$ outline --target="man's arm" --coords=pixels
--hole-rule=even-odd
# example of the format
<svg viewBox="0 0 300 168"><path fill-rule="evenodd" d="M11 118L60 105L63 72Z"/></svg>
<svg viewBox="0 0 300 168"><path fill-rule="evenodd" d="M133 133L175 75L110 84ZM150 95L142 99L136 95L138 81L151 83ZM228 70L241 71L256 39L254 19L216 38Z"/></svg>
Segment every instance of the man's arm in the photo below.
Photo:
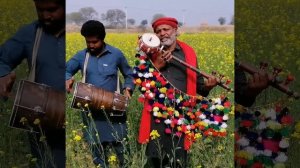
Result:
<svg viewBox="0 0 300 168"><path fill-rule="evenodd" d="M248 80L244 71L238 68L235 68L235 102L244 106L248 107L252 106L255 101L256 97L265 89L268 87L268 78L269 80L267 73L262 71L254 74Z"/></svg>
<svg viewBox="0 0 300 168"><path fill-rule="evenodd" d="M80 58L81 54L79 53L78 53L72 57L66 64L66 84L65 82L66 87L66 91L69 92L71 91L72 87L74 82L73 75L75 75L81 67L80 64Z"/></svg>
<svg viewBox="0 0 300 168"><path fill-rule="evenodd" d="M125 80L123 88L124 92L124 93L126 96L131 97L133 91L135 86L133 82L134 78L133 80L133 73L132 69L128 63L124 55L122 54L121 58L119 62L119 64L118 66L121 72L124 77Z"/></svg>

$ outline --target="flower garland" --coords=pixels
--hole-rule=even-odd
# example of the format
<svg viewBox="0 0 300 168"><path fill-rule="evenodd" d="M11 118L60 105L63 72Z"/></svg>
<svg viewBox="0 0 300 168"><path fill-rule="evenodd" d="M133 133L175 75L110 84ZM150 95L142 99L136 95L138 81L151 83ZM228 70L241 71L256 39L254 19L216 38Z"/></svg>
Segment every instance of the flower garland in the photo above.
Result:
<svg viewBox="0 0 300 168"><path fill-rule="evenodd" d="M235 118L235 146L235 160L238 165L242 166L258 168L267 167L285 167L284 164L287 160L287 156L286 153L289 146L289 138L293 121L288 109L287 108L283 108L278 104L271 108L267 108L259 110L253 111L249 109L244 108L240 105L236 105Z"/></svg>
<svg viewBox="0 0 300 168"><path fill-rule="evenodd" d="M164 132L167 134L174 134L179 137L183 134L187 135L194 141L203 136L225 137L227 134L226 130L227 126L227 121L229 117L229 113L231 110L231 104L227 97L222 97L210 99L200 96L191 96L182 92L170 84L154 67L146 55L142 51L135 56L138 58L135 62L135 66L133 71L134 75L134 81L141 94L139 98L140 102L148 101L148 107L146 107L154 117L155 123L160 124L164 123L166 127Z"/></svg>

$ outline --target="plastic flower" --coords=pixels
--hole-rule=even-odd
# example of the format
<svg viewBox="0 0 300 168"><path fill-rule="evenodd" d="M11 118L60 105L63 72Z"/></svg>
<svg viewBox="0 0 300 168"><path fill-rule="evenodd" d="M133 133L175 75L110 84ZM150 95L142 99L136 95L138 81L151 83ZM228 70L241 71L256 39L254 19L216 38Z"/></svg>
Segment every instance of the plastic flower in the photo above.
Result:
<svg viewBox="0 0 300 168"><path fill-rule="evenodd" d="M160 137L160 135L157 130L152 130L150 134L151 140L152 140L156 139Z"/></svg>

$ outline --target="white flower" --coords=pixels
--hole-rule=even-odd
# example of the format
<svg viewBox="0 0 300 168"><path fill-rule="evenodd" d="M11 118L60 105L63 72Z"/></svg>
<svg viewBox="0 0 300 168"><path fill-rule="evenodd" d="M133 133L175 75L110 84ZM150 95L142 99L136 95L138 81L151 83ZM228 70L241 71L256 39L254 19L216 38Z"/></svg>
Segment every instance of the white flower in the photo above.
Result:
<svg viewBox="0 0 300 168"><path fill-rule="evenodd" d="M205 119L206 117L206 115L202 114L198 117L201 119Z"/></svg>
<svg viewBox="0 0 300 168"><path fill-rule="evenodd" d="M228 120L229 119L228 114L226 114L223 116L223 120Z"/></svg>
<svg viewBox="0 0 300 168"><path fill-rule="evenodd" d="M177 125L181 125L183 122L183 118L180 118L179 120L178 118Z"/></svg>
<svg viewBox="0 0 300 168"><path fill-rule="evenodd" d="M243 146L248 146L249 144L249 140L244 137L243 137L241 138L236 142L240 145Z"/></svg>
<svg viewBox="0 0 300 168"><path fill-rule="evenodd" d="M216 98L215 100L215 104L221 104L221 98Z"/></svg>
<svg viewBox="0 0 300 168"><path fill-rule="evenodd" d="M245 150L253 155L256 155L257 151L255 147L249 146L245 148Z"/></svg>
<svg viewBox="0 0 300 168"><path fill-rule="evenodd" d="M143 73L138 73L139 78L140 77L143 77Z"/></svg>
<svg viewBox="0 0 300 168"><path fill-rule="evenodd" d="M186 126L187 130L190 130L192 128L190 127L192 126L188 125Z"/></svg>
<svg viewBox="0 0 300 168"><path fill-rule="evenodd" d="M164 98L165 96L165 95L161 93L159 96L160 98Z"/></svg>
<svg viewBox="0 0 300 168"><path fill-rule="evenodd" d="M289 143L286 139L282 139L279 144L279 147L282 148L288 148L289 147Z"/></svg>
<svg viewBox="0 0 300 168"><path fill-rule="evenodd" d="M149 78L149 74L147 73L145 73L144 76L145 78Z"/></svg>
<svg viewBox="0 0 300 168"><path fill-rule="evenodd" d="M263 153L265 156L270 156L268 157L272 156L272 151L267 149L265 149Z"/></svg>
<svg viewBox="0 0 300 168"><path fill-rule="evenodd" d="M276 113L274 109L272 108L273 109L269 109L265 115L268 119L270 117L272 120L276 120Z"/></svg>
<svg viewBox="0 0 300 168"><path fill-rule="evenodd" d="M150 83L146 83L146 87L149 88L151 87Z"/></svg>
<svg viewBox="0 0 300 168"><path fill-rule="evenodd" d="M257 127L257 129L262 130L266 128L266 123L267 122L261 121Z"/></svg>
<svg viewBox="0 0 300 168"><path fill-rule="evenodd" d="M229 126L225 123L222 123L221 128L225 128L224 129L228 127Z"/></svg>
<svg viewBox="0 0 300 168"><path fill-rule="evenodd" d="M171 122L171 120L169 119L167 119L163 122L166 124L170 124Z"/></svg>
<svg viewBox="0 0 300 168"><path fill-rule="evenodd" d="M215 107L217 106L213 105L208 109L211 111L215 109L217 108Z"/></svg>
<svg viewBox="0 0 300 168"><path fill-rule="evenodd" d="M286 153L280 152L279 154L275 159L276 162L282 162L280 163L285 162L286 162L288 158L285 154Z"/></svg>
<svg viewBox="0 0 300 168"><path fill-rule="evenodd" d="M206 119L202 120L206 123L210 124L210 120Z"/></svg>
<svg viewBox="0 0 300 168"><path fill-rule="evenodd" d="M140 64L145 64L146 62L146 61L142 59L141 61L140 59Z"/></svg>

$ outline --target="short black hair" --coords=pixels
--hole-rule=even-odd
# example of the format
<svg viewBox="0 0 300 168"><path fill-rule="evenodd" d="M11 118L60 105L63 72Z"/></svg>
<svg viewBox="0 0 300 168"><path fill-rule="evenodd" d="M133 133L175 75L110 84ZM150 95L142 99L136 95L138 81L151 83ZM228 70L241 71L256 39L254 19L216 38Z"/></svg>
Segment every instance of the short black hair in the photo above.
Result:
<svg viewBox="0 0 300 168"><path fill-rule="evenodd" d="M64 7L66 6L65 3L66 5L66 0L32 0L35 2L53 2L58 4Z"/></svg>
<svg viewBox="0 0 300 168"><path fill-rule="evenodd" d="M106 35L104 24L99 21L95 20L90 20L86 22L82 25L81 31L81 35L85 37L96 36L100 39L103 40L104 40L104 39Z"/></svg>

